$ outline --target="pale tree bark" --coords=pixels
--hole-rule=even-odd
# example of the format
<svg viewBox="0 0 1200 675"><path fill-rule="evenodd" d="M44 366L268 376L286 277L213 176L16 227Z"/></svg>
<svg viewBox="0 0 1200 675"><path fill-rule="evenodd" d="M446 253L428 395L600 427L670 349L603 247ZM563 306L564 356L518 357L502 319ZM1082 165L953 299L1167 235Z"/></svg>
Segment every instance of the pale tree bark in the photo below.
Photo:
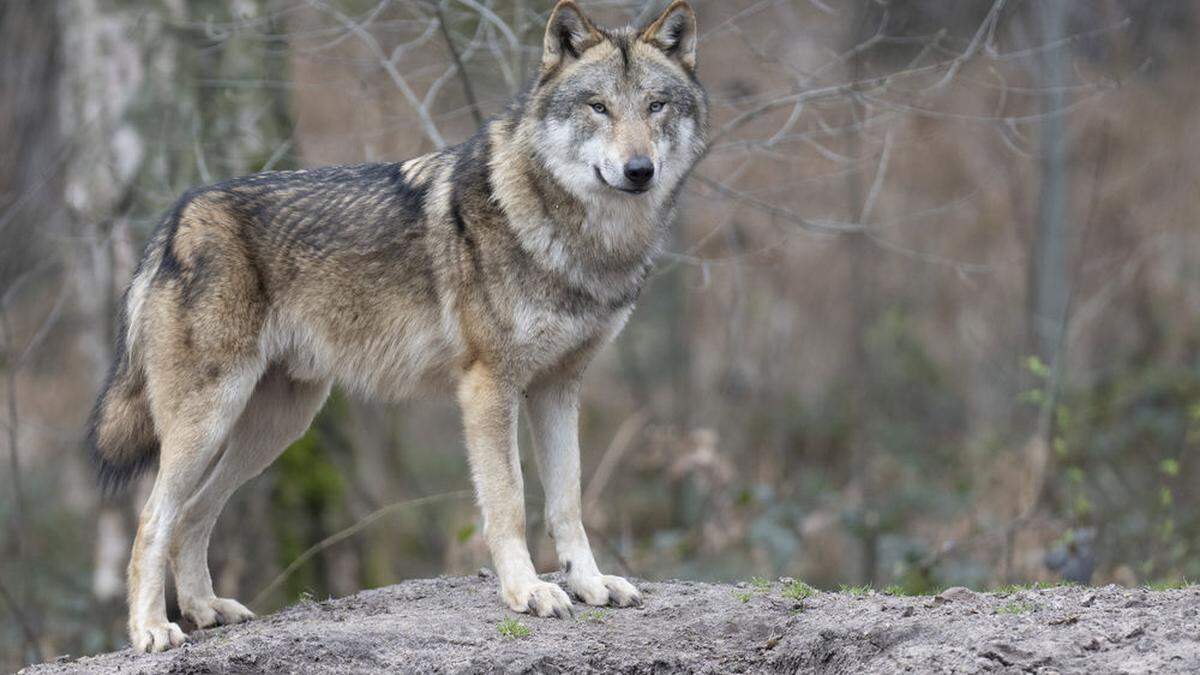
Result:
<svg viewBox="0 0 1200 675"><path fill-rule="evenodd" d="M845 234L842 244L849 267L847 304L849 308L848 341L850 348L846 365L850 407L856 430L852 437L851 494L859 500L859 539L861 564L858 576L865 584L875 584L878 569L879 505L875 493L873 474L876 452L874 433L863 424L869 419L874 368L872 355L866 344L866 337L878 314L874 268L875 251L863 230ZM863 141L859 134L849 134L846 140L846 157L860 165L846 174L847 222L867 223L870 213ZM857 48L869 32L868 17L872 14L867 7L859 7L851 24L851 37L844 49L852 54L846 61L847 81L858 81L863 75L862 53ZM858 99L849 96L846 107L846 126L861 124L867 111Z"/></svg>
<svg viewBox="0 0 1200 675"><path fill-rule="evenodd" d="M1053 366L1059 354L1069 295L1067 252L1070 225L1068 221L1068 177L1067 155L1068 143L1064 109L1067 103L1066 84L1068 53L1065 48L1047 49L1040 60L1039 80L1045 92L1041 94L1044 117L1041 125L1038 163L1040 182L1035 238L1032 254L1031 325L1036 353L1046 363ZM1063 39L1068 3L1044 2L1034 6L1042 42L1048 44Z"/></svg>
<svg viewBox="0 0 1200 675"><path fill-rule="evenodd" d="M1068 216L1070 180L1066 118L1069 50L1065 47L1044 50L1039 60L1038 81L1043 91L1041 95L1042 119L1039 137L1038 176L1040 181L1034 236L1030 253L1029 321L1033 353L1048 367L1049 377L1041 384L1045 393L1034 436L1026 446L1026 475L1019 500L1018 514L1025 519L1036 509L1044 491L1049 470L1051 439L1053 435L1053 413L1065 366L1065 338L1071 292L1068 259L1073 230ZM1044 2L1033 6L1033 18L1041 44L1055 44L1064 38L1068 3Z"/></svg>
<svg viewBox="0 0 1200 675"><path fill-rule="evenodd" d="M52 118L55 108L54 85L59 73L60 33L52 5L31 0L16 0L0 4L0 126L7 131L0 139L0 242L0 333L0 364L3 435L5 454L0 474L5 474L0 493L9 514L0 553L0 607L10 614L20 628L24 646L23 658L36 660L54 651L42 624L42 602L31 579L34 562L27 530L35 513L25 483L26 466L35 453L34 438L22 423L21 377L45 332L18 321L18 314L33 308L49 322L55 319L35 298L60 266L49 244L49 236L62 233L61 210L56 207L64 142Z"/></svg>
<svg viewBox="0 0 1200 675"><path fill-rule="evenodd" d="M164 39L173 2L163 6L163 12L148 12L117 3L82 0L58 6L65 42L72 47L64 51L62 81L59 90L62 112L59 121L64 133L72 136L72 161L65 167L63 195L70 217L70 281L80 325L73 338L89 395L97 391L112 357L118 302L132 272L141 233L135 232L130 213L139 200L138 181L150 158L147 128L134 118L156 87L165 87L172 78L172 41ZM106 620L115 622L124 590L124 570L133 520L133 497L104 501L96 512L92 591ZM66 459L71 472L64 478L81 484L65 493L83 496L79 508L92 508L93 474L81 451Z"/></svg>

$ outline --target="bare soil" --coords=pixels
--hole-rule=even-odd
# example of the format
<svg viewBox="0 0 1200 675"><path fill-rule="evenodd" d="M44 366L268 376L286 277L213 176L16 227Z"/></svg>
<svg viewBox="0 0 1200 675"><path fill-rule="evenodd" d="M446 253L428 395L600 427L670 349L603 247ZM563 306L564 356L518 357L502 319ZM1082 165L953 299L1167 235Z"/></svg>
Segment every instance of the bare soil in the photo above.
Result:
<svg viewBox="0 0 1200 675"><path fill-rule="evenodd" d="M800 602L783 596L781 582L767 588L681 581L639 582L646 603L640 609L598 610L576 603L574 620L540 619L511 613L500 605L496 580L484 573L476 577L417 580L323 602L304 602L242 625L193 632L183 647L157 655L133 655L130 650L33 666L26 673L184 673L317 672L522 673L599 672L652 673L804 672L857 673L929 672L1080 673L1200 672L1200 588L1158 591L1111 586L1100 588L1069 587L986 594L953 588L936 597L894 597L881 594L819 593ZM525 637L502 635L499 626L506 619L515 619L529 630Z"/></svg>

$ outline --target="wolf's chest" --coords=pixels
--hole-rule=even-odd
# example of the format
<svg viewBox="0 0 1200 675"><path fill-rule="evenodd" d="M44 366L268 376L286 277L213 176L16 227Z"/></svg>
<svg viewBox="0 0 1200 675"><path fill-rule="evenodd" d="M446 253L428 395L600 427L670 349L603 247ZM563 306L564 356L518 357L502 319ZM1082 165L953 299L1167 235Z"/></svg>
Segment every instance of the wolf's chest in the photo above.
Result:
<svg viewBox="0 0 1200 675"><path fill-rule="evenodd" d="M592 341L598 336L607 333L613 321L613 312L566 309L523 300L514 303L511 328L511 345L518 360L535 370L550 366L565 356Z"/></svg>

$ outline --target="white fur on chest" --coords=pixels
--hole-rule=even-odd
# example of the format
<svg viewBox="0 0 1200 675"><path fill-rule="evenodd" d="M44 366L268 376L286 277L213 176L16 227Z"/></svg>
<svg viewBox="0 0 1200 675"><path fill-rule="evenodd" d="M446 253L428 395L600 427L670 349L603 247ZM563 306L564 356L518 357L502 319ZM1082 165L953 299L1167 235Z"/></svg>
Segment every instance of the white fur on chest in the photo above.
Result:
<svg viewBox="0 0 1200 675"><path fill-rule="evenodd" d="M603 323L599 317L588 314L575 314L558 310L526 298L518 298L514 304L512 322L512 346L518 358L528 366L539 369L551 365L567 353L577 348L594 336Z"/></svg>
<svg viewBox="0 0 1200 675"><path fill-rule="evenodd" d="M662 228L657 225L661 214L627 204L610 203L591 207L582 226L592 243L593 249L573 251L564 236L558 232L559 225L551 220L532 219L514 228L521 246L531 257L563 277L572 285L602 300L611 300L625 295L642 282L645 265L650 263L660 252ZM598 269L585 263L586 257L611 255L630 258L630 251L637 251L633 262L625 265Z"/></svg>
<svg viewBox="0 0 1200 675"><path fill-rule="evenodd" d="M573 352L598 338L605 342L617 333L624 324L632 307L611 311L572 312L561 310L528 298L520 298L514 303L512 323L512 346L516 360L532 373L558 364Z"/></svg>

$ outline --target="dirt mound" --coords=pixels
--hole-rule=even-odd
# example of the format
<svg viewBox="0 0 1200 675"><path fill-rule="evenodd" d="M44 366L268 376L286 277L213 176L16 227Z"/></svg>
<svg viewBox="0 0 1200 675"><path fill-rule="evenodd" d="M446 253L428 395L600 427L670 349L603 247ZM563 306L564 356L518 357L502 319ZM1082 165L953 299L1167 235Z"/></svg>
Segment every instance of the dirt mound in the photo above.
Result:
<svg viewBox="0 0 1200 675"><path fill-rule="evenodd" d="M140 656L127 651L33 666L27 673L456 672L789 672L890 673L899 671L1010 672L1200 672L1200 588L1156 592L1118 588L1058 588L982 594L953 588L936 597L895 597L869 592L816 593L805 598L806 588L779 583L735 586L681 581L640 583L646 604L641 609L599 610L576 604L574 620L539 619L511 614L499 604L496 579L484 576L411 581L326 602L305 602L243 625L193 632L184 647L161 654Z"/></svg>

